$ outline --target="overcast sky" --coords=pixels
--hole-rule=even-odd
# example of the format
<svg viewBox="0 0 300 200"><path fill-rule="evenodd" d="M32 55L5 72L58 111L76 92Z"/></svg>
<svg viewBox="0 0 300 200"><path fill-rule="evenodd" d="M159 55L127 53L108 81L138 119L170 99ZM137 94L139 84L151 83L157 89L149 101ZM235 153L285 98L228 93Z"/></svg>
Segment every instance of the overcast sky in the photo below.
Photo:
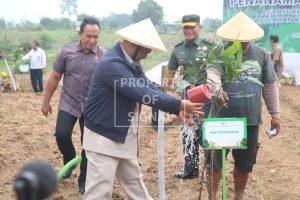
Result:
<svg viewBox="0 0 300 200"><path fill-rule="evenodd" d="M44 16L54 18L62 17L60 10L60 4L61 0L0 0L0 17L3 17L8 20L13 20L18 22L22 19L29 20L35 22L39 22L40 18ZM222 12L223 0L155 0L158 4L162 6L164 11L165 16L164 21L172 22L180 20L182 15L193 13L199 14L202 21L205 17L209 17L222 19ZM111 12L118 13L124 13L131 14L133 9L136 9L140 0L77 0L78 6L78 13L85 13L99 17L108 16Z"/></svg>

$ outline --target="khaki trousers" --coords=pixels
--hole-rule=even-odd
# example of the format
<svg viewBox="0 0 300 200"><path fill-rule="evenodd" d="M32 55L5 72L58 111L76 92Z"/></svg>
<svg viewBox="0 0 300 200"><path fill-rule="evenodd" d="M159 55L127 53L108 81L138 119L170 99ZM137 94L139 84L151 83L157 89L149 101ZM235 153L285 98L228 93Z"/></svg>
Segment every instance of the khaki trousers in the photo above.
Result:
<svg viewBox="0 0 300 200"><path fill-rule="evenodd" d="M115 176L125 192L130 200L152 200L149 194L142 181L142 175L138 164L137 159L123 159L89 151L86 151L86 156L88 160L87 173L85 191L83 198L83 200L112 200L112 195L114 182Z"/></svg>

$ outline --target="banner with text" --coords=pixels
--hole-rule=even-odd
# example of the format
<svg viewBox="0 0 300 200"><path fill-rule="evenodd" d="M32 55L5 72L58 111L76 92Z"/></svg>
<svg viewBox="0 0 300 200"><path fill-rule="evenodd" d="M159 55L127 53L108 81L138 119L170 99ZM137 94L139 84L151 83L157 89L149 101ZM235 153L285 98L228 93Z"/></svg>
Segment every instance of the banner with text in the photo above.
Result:
<svg viewBox="0 0 300 200"><path fill-rule="evenodd" d="M265 33L265 37L257 42L258 45L263 47L271 51L269 40L270 35L278 35L280 39L279 43L285 52L296 53L300 53L300 0L224 0L223 21L224 23L232 17L240 10L241 10L256 22L260 27L264 29Z"/></svg>

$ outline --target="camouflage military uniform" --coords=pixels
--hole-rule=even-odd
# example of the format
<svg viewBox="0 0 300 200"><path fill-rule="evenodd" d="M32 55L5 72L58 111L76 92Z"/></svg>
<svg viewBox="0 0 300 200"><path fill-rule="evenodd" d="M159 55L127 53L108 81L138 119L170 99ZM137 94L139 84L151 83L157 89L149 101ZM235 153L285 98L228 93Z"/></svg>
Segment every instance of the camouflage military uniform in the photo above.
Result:
<svg viewBox="0 0 300 200"><path fill-rule="evenodd" d="M212 43L206 40L203 40L199 38L194 41L190 42L186 41L183 41L177 44L174 49L171 56L168 66L169 70L176 70L180 67L178 66L183 66L184 70L183 79L187 81L196 86L206 82L206 72L204 64L209 53L212 47ZM198 75L194 81L193 75L198 72Z"/></svg>
<svg viewBox="0 0 300 200"><path fill-rule="evenodd" d="M205 62L212 47L213 46L211 42L199 38L195 40L190 42L186 41L182 41L176 45L172 53L168 66L168 70L177 70L181 65L183 68L183 79L196 86L202 84L206 82L206 71L204 63ZM192 142L187 139L188 134L183 131L183 136L182 134L183 141L184 153L185 157L184 172L175 174L175 177L186 179L194 178L198 176L199 172L199 147L201 139L201 126L197 125L194 129L195 134ZM207 103L203 109L206 117L208 116L210 107L210 103ZM182 98L187 99L186 90L183 93Z"/></svg>

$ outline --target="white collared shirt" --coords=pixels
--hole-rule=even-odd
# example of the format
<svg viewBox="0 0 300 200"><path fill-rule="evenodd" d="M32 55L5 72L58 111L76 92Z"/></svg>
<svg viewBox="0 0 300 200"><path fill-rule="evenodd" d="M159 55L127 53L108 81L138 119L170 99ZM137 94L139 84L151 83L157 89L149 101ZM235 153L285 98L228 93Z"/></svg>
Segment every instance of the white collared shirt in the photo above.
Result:
<svg viewBox="0 0 300 200"><path fill-rule="evenodd" d="M40 48L37 48L37 50L30 49L32 50L21 59L26 60L30 60L30 69L44 69L46 66L46 56L44 50Z"/></svg>

